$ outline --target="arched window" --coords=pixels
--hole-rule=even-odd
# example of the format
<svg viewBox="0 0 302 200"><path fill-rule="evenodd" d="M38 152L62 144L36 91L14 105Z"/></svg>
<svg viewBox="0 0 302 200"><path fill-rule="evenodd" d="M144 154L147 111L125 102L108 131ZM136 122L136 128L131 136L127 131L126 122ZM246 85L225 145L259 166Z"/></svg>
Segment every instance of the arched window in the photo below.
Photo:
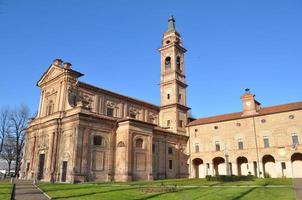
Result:
<svg viewBox="0 0 302 200"><path fill-rule="evenodd" d="M47 105L46 111L46 115L51 115L54 111L54 102L51 100L50 100Z"/></svg>
<svg viewBox="0 0 302 200"><path fill-rule="evenodd" d="M171 67L171 57L166 57L165 60L165 69L170 69Z"/></svg>
<svg viewBox="0 0 302 200"><path fill-rule="evenodd" d="M143 139L140 138L136 139L136 140L135 144L136 148L143 148Z"/></svg>
<svg viewBox="0 0 302 200"><path fill-rule="evenodd" d="M99 136L95 135L97 136L94 136L93 140L93 144L97 146L103 146L104 144L104 142L103 137Z"/></svg>
<svg viewBox="0 0 302 200"><path fill-rule="evenodd" d="M180 57L178 55L176 61L177 70L179 70L180 72L181 68Z"/></svg>

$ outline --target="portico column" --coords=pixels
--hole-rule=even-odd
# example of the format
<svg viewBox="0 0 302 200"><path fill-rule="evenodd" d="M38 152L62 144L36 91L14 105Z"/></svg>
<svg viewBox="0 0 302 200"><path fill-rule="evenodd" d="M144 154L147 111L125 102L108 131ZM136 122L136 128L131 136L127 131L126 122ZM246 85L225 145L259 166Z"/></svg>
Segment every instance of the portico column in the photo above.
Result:
<svg viewBox="0 0 302 200"><path fill-rule="evenodd" d="M238 167L237 162L233 162L232 164L233 170L232 170L234 175L237 175L238 177Z"/></svg>
<svg viewBox="0 0 302 200"><path fill-rule="evenodd" d="M258 165L259 169L259 177L262 177L263 179L264 175L264 170L263 163L261 162L259 162L259 167Z"/></svg>
<svg viewBox="0 0 302 200"><path fill-rule="evenodd" d="M209 163L210 166L209 175L214 176L215 175L214 170L214 164L213 163Z"/></svg>

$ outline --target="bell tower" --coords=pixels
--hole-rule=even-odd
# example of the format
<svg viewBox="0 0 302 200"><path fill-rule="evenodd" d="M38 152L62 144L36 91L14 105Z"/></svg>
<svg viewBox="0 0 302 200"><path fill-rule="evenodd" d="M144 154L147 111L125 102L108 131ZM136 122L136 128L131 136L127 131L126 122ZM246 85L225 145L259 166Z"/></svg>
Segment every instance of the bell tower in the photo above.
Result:
<svg viewBox="0 0 302 200"><path fill-rule="evenodd" d="M187 50L183 47L180 34L176 31L174 18L171 16L168 21L168 29L163 35L161 48L159 49L161 60L161 68L160 89L160 93L161 99L160 104L159 125L164 128L179 134L186 134L185 126L187 125L187 112L189 109L186 105L186 89L184 65L184 54Z"/></svg>

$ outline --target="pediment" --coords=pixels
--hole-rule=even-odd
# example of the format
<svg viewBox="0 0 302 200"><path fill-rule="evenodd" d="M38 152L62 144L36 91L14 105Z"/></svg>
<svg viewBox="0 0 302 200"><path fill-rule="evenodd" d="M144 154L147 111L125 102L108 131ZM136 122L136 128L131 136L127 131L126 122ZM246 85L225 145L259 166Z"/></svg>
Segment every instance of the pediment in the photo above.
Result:
<svg viewBox="0 0 302 200"><path fill-rule="evenodd" d="M58 76L63 73L63 69L60 67L53 65L51 65L42 76L38 82L37 83L37 84L39 87L45 83L46 83L54 79Z"/></svg>

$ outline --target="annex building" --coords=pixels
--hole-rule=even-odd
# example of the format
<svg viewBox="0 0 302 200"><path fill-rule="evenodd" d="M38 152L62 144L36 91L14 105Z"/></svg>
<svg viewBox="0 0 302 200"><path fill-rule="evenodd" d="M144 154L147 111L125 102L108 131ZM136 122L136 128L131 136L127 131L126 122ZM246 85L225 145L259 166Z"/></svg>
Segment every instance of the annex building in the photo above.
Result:
<svg viewBox="0 0 302 200"><path fill-rule="evenodd" d="M174 18L170 16L167 31L163 34L162 45L160 49L160 106L159 106L82 82L79 79L83 74L71 68L71 64L58 59L54 61L38 81L37 86L41 89L40 102L37 116L29 122L26 132L25 146L20 175L21 179L33 179L62 182L105 181L122 181L196 177L200 178L209 175L247 175L279 177L302 177L302 147L299 143L302 133L302 102L288 104L262 108L260 103L255 100L255 96L247 90L242 96L243 111L206 118L194 119L188 117L188 108L186 102L186 91L187 85L185 80L184 57L186 50L183 46L180 34L176 31Z"/></svg>

